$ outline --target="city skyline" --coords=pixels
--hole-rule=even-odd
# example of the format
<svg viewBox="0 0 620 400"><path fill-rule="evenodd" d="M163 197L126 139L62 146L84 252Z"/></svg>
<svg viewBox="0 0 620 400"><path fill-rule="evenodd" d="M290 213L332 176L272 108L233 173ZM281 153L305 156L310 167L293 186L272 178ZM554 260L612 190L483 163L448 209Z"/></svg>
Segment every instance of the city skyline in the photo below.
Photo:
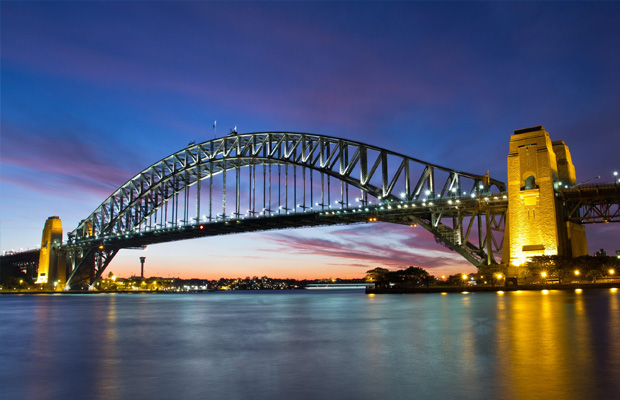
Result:
<svg viewBox="0 0 620 400"><path fill-rule="evenodd" d="M571 152L579 183L600 176L594 183L613 181L613 170L620 170L617 151L620 146L618 102L620 59L614 40L620 36L618 4L462 3L213 3L209 2L149 3L2 3L2 98L0 251L39 246L46 217L60 215L66 236L114 190L149 165L194 141L201 142L214 137L213 121L218 120L218 138L237 125L239 132L298 131L336 136L380 146L439 165L506 180L506 160L511 133L517 129L543 124L554 140L564 140ZM436 243L432 235L424 230L378 223L213 237L149 246L147 250L122 250L107 269L123 277L139 273L139 256L147 256L146 268L150 276L175 277L269 276L311 279L329 277L358 278L374 267L403 268L417 265L438 276L476 270L460 256ZM589 253L604 247L609 252L617 250L620 225L588 226Z"/></svg>

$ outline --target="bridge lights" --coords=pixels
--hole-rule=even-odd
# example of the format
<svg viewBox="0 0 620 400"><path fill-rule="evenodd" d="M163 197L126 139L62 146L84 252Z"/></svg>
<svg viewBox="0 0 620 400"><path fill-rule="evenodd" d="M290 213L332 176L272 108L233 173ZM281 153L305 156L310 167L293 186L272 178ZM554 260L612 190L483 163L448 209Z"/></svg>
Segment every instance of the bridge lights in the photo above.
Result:
<svg viewBox="0 0 620 400"><path fill-rule="evenodd" d="M400 195L400 197L404 199L406 197L406 193L402 192Z"/></svg>
<svg viewBox="0 0 620 400"><path fill-rule="evenodd" d="M546 272L542 272L541 275L544 279L545 278L547 277L547 273Z"/></svg>
<svg viewBox="0 0 620 400"><path fill-rule="evenodd" d="M615 274L615 270L613 269L609 269L608 271L609 275L613 275Z"/></svg>
<svg viewBox="0 0 620 400"><path fill-rule="evenodd" d="M579 270L575 270L574 273L575 276L579 276L580 275L580 271Z"/></svg>
<svg viewBox="0 0 620 400"><path fill-rule="evenodd" d="M98 248L99 250L103 250L104 248L104 246L103 245L99 245Z"/></svg>

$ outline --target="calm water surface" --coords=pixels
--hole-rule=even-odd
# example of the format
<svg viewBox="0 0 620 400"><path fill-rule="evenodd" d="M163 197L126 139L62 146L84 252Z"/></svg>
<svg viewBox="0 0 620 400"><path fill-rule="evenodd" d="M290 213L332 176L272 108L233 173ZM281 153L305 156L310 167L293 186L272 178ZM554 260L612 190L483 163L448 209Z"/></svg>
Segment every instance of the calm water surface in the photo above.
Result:
<svg viewBox="0 0 620 400"><path fill-rule="evenodd" d="M321 291L222 293L163 295L110 294L94 295L0 295L0 399L414 399L616 399L620 392L620 292L585 290L580 294L562 291L510 293L387 295L368 296L360 292Z"/></svg>

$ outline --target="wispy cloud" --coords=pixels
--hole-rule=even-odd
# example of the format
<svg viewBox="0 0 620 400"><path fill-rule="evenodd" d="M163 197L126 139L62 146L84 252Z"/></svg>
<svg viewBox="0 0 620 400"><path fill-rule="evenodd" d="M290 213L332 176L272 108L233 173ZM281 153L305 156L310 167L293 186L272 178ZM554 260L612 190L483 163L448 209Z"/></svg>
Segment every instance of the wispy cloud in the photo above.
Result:
<svg viewBox="0 0 620 400"><path fill-rule="evenodd" d="M10 170L11 174L4 173L0 178L3 182L17 185L45 193L54 192L73 196L80 193L95 194L103 198L108 195L117 187L139 170L128 171L126 162L132 158L120 148L116 148L112 154L109 147L102 143L93 142L67 132L60 136L22 127L18 128L2 121L2 161L4 170Z"/></svg>
<svg viewBox="0 0 620 400"><path fill-rule="evenodd" d="M432 235L420 233L411 228L391 224L377 223L379 224L357 225L350 227L323 232L320 237L310 234L299 232L285 233L266 233L262 239L273 245L277 245L279 252L301 255L312 255L351 260L346 265L353 267L367 267L382 266L390 268L400 268L411 265L419 266L430 269L445 268L472 267L459 255L443 248L434 241ZM267 251L274 251L271 247Z"/></svg>

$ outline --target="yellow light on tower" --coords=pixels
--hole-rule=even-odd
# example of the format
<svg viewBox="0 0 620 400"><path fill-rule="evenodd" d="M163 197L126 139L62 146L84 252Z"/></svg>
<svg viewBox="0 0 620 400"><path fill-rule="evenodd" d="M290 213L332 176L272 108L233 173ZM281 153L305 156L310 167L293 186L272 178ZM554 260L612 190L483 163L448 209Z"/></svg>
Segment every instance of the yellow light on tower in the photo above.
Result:
<svg viewBox="0 0 620 400"><path fill-rule="evenodd" d="M469 275L463 274L462 277L463 280L467 280L468 276Z"/></svg>
<svg viewBox="0 0 620 400"><path fill-rule="evenodd" d="M613 269L609 269L608 273L610 274L608 275L613 275L615 274L615 270Z"/></svg>
<svg viewBox="0 0 620 400"><path fill-rule="evenodd" d="M547 275L547 273L546 272L542 272L541 275L544 279Z"/></svg>
<svg viewBox="0 0 620 400"><path fill-rule="evenodd" d="M580 271L579 270L575 270L574 272L575 276L579 276L580 275Z"/></svg>

